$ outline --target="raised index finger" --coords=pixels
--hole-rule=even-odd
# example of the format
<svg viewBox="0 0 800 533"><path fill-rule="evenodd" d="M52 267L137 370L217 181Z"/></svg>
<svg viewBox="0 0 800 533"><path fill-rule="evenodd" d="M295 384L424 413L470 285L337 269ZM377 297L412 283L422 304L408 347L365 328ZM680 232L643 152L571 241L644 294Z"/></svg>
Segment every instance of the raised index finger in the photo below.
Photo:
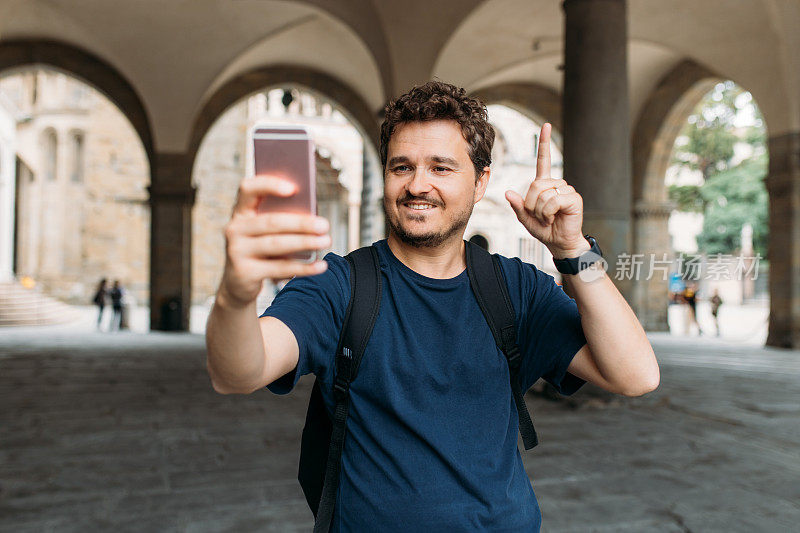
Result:
<svg viewBox="0 0 800 533"><path fill-rule="evenodd" d="M240 183L236 202L233 213L245 213L256 209L262 197L271 195L283 197L290 196L296 192L296 186L290 181L272 176L257 175L252 177L244 178Z"/></svg>
<svg viewBox="0 0 800 533"><path fill-rule="evenodd" d="M539 138L537 153L537 167L535 179L542 178L550 178L551 168L550 140L551 130L551 125L545 122L542 126Z"/></svg>

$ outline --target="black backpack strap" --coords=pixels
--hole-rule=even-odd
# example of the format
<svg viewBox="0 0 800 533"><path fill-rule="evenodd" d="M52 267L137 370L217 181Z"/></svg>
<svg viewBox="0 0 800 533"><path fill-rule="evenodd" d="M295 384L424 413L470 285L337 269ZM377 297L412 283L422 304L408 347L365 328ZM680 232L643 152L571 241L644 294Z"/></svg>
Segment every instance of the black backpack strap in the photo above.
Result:
<svg viewBox="0 0 800 533"><path fill-rule="evenodd" d="M519 384L519 372L521 364L521 355L516 340L515 314L497 258L484 249L470 242L466 242L466 258L467 270L473 292L492 332L497 345L505 355L509 368L511 390L518 413L519 423L519 430L522 436L525 449L529 450L538 444L538 439Z"/></svg>
<svg viewBox="0 0 800 533"><path fill-rule="evenodd" d="M346 256L351 266L350 286L351 296L346 313L335 361L335 374L333 388L335 403L330 442L323 486L314 528L315 533L327 533L331 525L339 481L340 467L350 401L349 396L349 388L356 375L380 308L381 292L381 274L377 253L373 245L355 250Z"/></svg>

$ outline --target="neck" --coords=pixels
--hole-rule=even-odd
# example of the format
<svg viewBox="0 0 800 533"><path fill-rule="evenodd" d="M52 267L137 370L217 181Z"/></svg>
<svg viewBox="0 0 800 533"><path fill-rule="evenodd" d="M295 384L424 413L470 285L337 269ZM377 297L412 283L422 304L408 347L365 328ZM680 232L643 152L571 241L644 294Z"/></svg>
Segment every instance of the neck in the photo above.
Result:
<svg viewBox="0 0 800 533"><path fill-rule="evenodd" d="M394 233L390 231L387 241L388 246L397 259L414 271L424 276L437 279L448 279L458 276L466 268L463 236L451 239L438 246L429 248L414 247L400 240Z"/></svg>

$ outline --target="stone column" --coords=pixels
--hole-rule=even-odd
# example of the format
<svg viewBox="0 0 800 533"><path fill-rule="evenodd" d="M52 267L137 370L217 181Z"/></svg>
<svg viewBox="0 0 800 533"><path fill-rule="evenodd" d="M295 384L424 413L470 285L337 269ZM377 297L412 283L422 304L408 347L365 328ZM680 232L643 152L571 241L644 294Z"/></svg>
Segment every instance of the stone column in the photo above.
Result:
<svg viewBox="0 0 800 533"><path fill-rule="evenodd" d="M189 331L189 312L191 305L191 214L195 196L195 190L191 183L190 157L183 153L156 153L154 167L151 171L150 202L151 211L150 278L150 329L155 330L165 330L177 326L179 330ZM179 301L180 305L169 310L170 301ZM177 324L171 324L170 320L177 311Z"/></svg>
<svg viewBox="0 0 800 533"><path fill-rule="evenodd" d="M566 0L562 3L565 14L564 90L563 95L564 177L582 196L584 203L584 232L596 236L609 264L609 274L613 279L618 255L631 252L631 215L632 183L627 58L626 0ZM630 280L613 280L628 303L632 301Z"/></svg>
<svg viewBox="0 0 800 533"><path fill-rule="evenodd" d="M15 204L16 185L15 176L16 152L16 122L11 113L0 104L0 283L10 282L14 278L13 266L14 262Z"/></svg>
<svg viewBox="0 0 800 533"><path fill-rule="evenodd" d="M374 241L382 239L385 235L382 201L382 170L379 164L375 163L377 156L374 149L365 140L364 144L362 168L362 187L360 211L360 232L361 246L371 245Z"/></svg>
<svg viewBox="0 0 800 533"><path fill-rule="evenodd" d="M800 131L769 138L769 174L765 181L769 196L769 241L768 245L770 309L769 330L766 344L770 346L800 349Z"/></svg>
<svg viewBox="0 0 800 533"><path fill-rule="evenodd" d="M668 320L668 307L670 266L675 264L668 229L668 223L670 215L675 206L672 202L655 203L647 202L637 202L634 211L634 243L648 243L646 248L637 246L634 257L641 260L641 271L632 287L632 299L631 304L646 331L669 331Z"/></svg>

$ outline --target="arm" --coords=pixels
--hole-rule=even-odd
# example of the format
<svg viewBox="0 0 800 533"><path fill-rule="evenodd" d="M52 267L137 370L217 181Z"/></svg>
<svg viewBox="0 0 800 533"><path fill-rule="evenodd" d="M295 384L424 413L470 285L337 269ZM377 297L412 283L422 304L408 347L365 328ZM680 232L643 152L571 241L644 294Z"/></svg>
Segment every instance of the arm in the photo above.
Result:
<svg viewBox="0 0 800 533"><path fill-rule="evenodd" d="M597 268L594 276L564 275L564 290L576 300L587 344L577 352L568 368L570 373L614 393L635 396L654 390L658 385L660 377L658 365L652 348L635 314L603 270ZM583 236L582 227L583 204L580 195L564 179L550 179L550 124L544 124L540 135L537 160L537 173L528 190L524 199L516 192L508 191L506 197L518 218L530 234L546 245L555 258L576 257L591 247Z"/></svg>
<svg viewBox="0 0 800 533"><path fill-rule="evenodd" d="M222 394L239 393L249 394L268 385L297 366L299 354L297 341L289 328L281 321L272 317L258 318L254 302L242 308L231 304L224 296L218 294L208 320L206 331L207 353L206 365L214 390Z"/></svg>
<svg viewBox="0 0 800 533"><path fill-rule="evenodd" d="M298 344L292 332L283 322L271 317L258 318L255 302L264 279L280 279L321 273L327 268L327 263L320 261L310 264L283 258L288 254L297 251L323 248L330 244L327 221L316 216L280 213L257 213L257 206L261 197L270 194L286 196L294 194L294 186L282 180L264 177L245 178L241 183L236 206L230 222L226 226L226 264L213 307L209 316L206 331L207 357L206 365L214 390L223 394L252 392L267 385L296 367L298 362Z"/></svg>
<svg viewBox="0 0 800 533"><path fill-rule="evenodd" d="M628 396L638 396L654 390L658 385L660 377L658 365L653 350L637 317L603 269L594 264L588 268L593 270L591 277L567 274L563 275L565 292L576 301L587 343L574 357L568 368L569 372L606 390ZM564 253L563 257L576 257L590 248L587 241L584 249Z"/></svg>

